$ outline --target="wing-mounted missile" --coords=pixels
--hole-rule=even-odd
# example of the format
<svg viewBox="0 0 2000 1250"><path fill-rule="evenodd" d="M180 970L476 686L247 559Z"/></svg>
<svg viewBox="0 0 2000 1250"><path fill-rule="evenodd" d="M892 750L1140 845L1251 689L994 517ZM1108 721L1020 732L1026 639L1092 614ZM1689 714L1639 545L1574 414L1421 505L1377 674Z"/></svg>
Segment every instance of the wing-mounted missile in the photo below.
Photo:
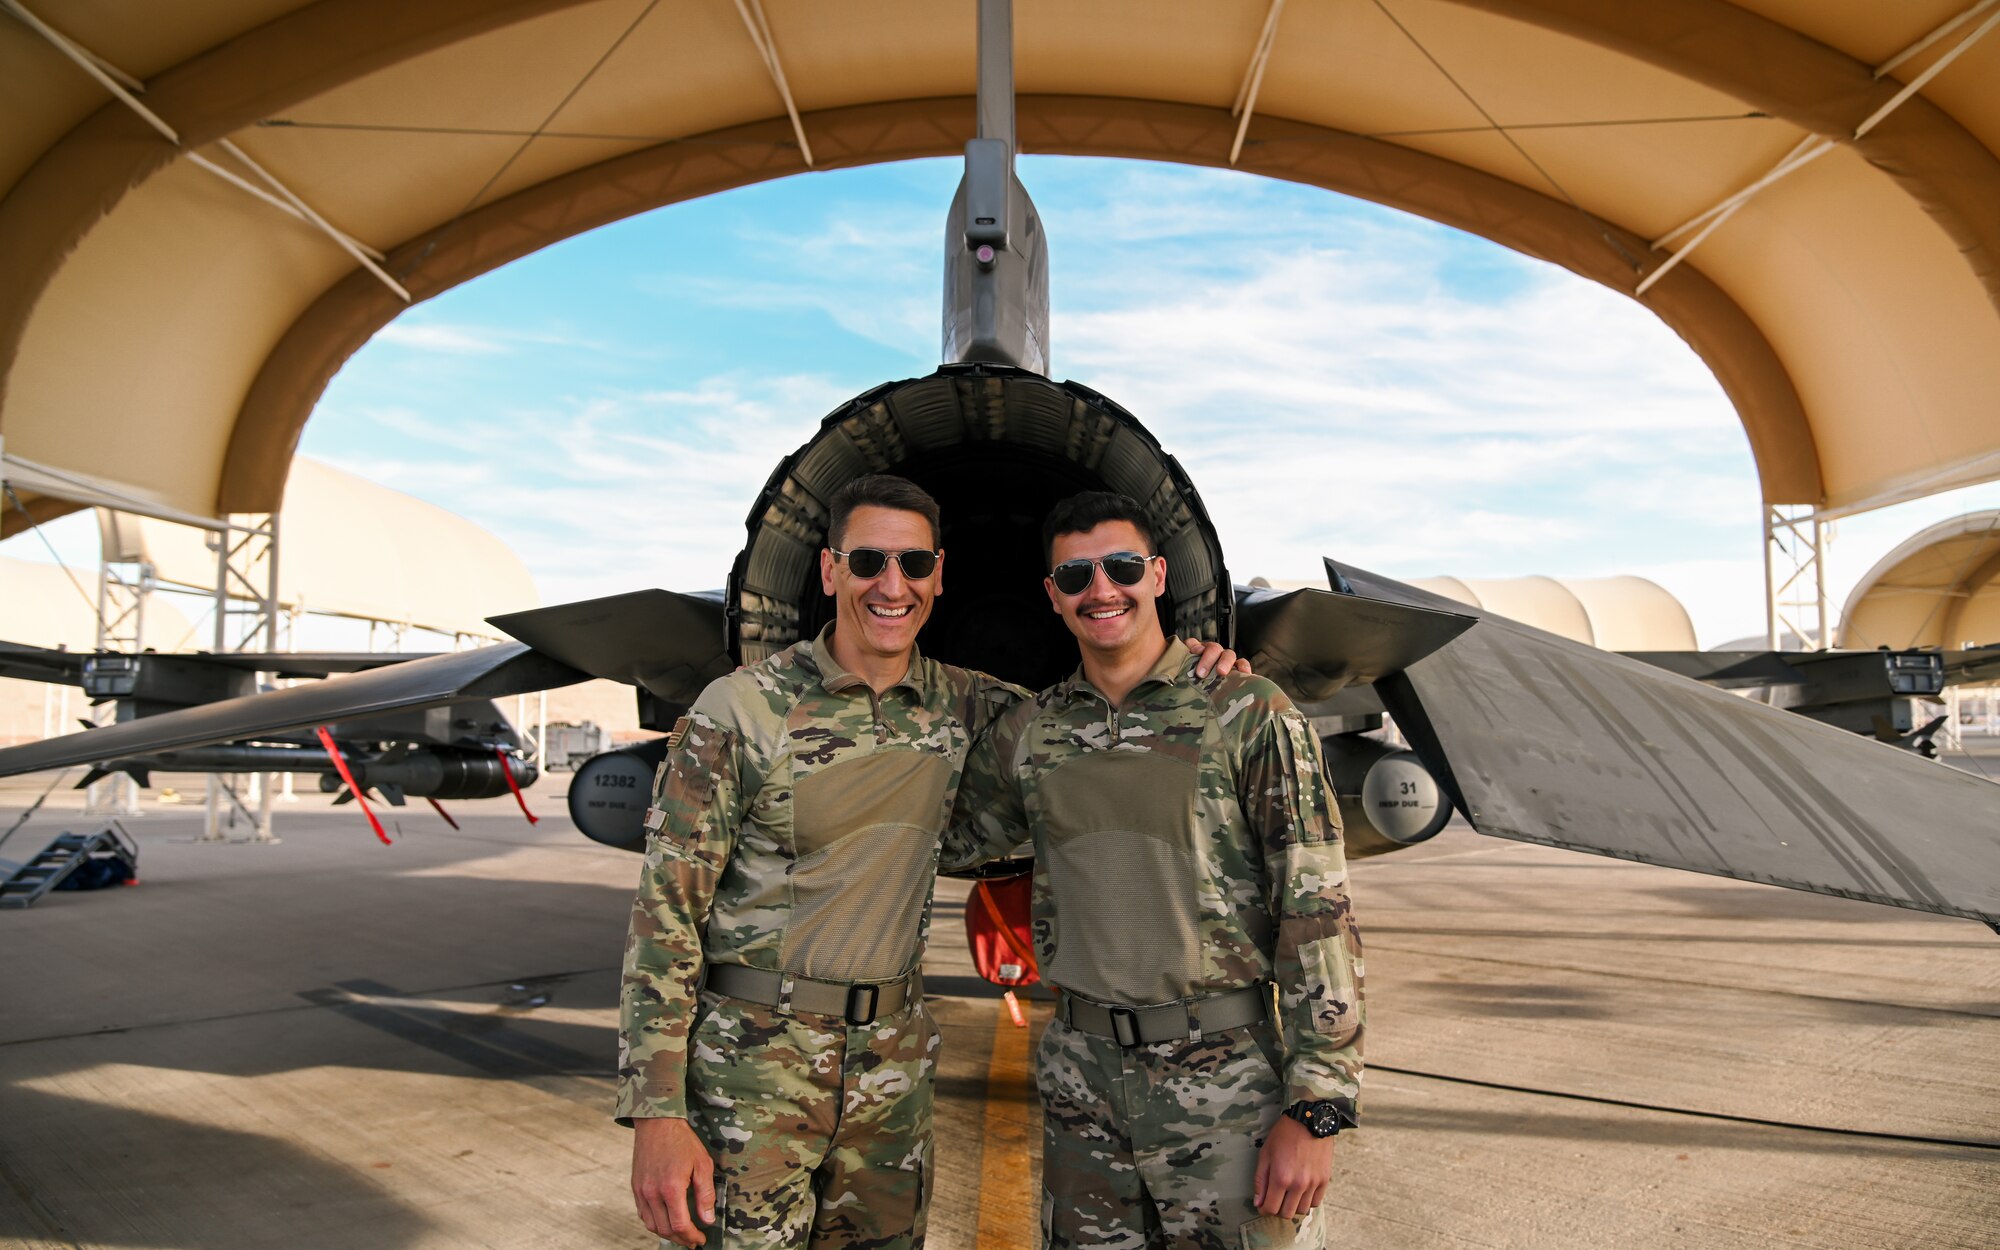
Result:
<svg viewBox="0 0 2000 1250"><path fill-rule="evenodd" d="M1046 376L1049 372L1049 285L1047 240L1036 207L1014 172L1015 143L1011 5L1007 0L985 0L979 7L978 136L965 146L965 172L949 210L945 235L942 361L1014 365Z"/></svg>
<svg viewBox="0 0 2000 1250"><path fill-rule="evenodd" d="M560 687L586 679L587 674L516 642L435 656L284 689L228 699L0 750L0 776L149 755L220 743L249 741L324 725Z"/></svg>
<svg viewBox="0 0 2000 1250"><path fill-rule="evenodd" d="M1377 681L1374 688L1412 746L1475 828L1486 834L1769 884L2000 923L2000 786L1809 719L1327 560L1330 579L1369 597L1473 615L1477 624L1406 671Z"/></svg>

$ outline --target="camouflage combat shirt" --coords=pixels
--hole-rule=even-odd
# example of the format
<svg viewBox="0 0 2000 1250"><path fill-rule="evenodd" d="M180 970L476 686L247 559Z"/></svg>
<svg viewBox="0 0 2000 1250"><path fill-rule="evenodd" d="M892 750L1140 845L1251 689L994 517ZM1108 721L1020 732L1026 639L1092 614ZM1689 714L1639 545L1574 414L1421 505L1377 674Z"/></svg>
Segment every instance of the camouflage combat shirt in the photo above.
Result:
<svg viewBox="0 0 2000 1250"><path fill-rule="evenodd" d="M1027 692L982 674L913 656L905 677L880 695L832 658L829 625L818 637L710 683L678 726L655 781L646 858L631 920L621 992L620 1117L686 1116L687 1040L705 963L724 962L839 982L890 982L914 970L924 949L941 830L953 805L969 744Z"/></svg>
<svg viewBox="0 0 2000 1250"><path fill-rule="evenodd" d="M1176 639L1117 709L1079 672L1007 713L973 749L943 851L947 867L969 867L1032 837L1036 861L1033 927L1042 974L1050 983L1098 1003L1133 1006L1153 1005L1275 981L1288 1057L1285 1100L1356 1098L1362 1071L1362 967L1359 937L1351 909L1337 812L1310 724L1270 680L1231 673L1194 677L1195 658Z"/></svg>

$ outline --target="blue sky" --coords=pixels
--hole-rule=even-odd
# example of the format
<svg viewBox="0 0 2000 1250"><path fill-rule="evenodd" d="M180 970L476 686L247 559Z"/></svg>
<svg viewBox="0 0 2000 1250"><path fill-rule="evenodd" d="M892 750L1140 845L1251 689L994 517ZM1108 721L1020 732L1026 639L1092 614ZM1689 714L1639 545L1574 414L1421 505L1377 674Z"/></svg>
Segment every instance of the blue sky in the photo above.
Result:
<svg viewBox="0 0 2000 1250"><path fill-rule="evenodd" d="M1718 385L1678 337L1633 302L1565 272L1441 226L1321 191L1220 171L1092 159L1037 157L1020 162L1051 236L1053 373L1088 383L1134 411L1187 466L1217 522L1234 573L1310 579L1325 553L1397 576L1641 575L1659 580L1688 604L1704 646L1763 630L1757 487L1746 439ZM690 590L721 584L752 499L773 465L841 401L883 380L927 373L937 362L942 220L959 165L943 160L808 175L663 209L545 250L412 309L347 362L306 429L301 451L442 505L495 531L524 557L547 603L654 585ZM1840 592L1895 542L1932 520L2000 500L1992 486L1845 522L1835 549Z"/></svg>

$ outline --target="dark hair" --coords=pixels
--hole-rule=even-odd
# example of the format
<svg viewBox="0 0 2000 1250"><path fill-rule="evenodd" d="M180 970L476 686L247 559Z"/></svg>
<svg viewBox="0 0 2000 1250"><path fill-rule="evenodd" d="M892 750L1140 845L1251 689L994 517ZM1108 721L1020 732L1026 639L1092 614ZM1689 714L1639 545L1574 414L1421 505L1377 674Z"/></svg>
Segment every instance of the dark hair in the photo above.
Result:
<svg viewBox="0 0 2000 1250"><path fill-rule="evenodd" d="M872 506L917 513L925 518L930 527L933 549L941 544L941 515L939 505L928 493L906 478L884 473L853 478L837 490L831 500L828 545L836 549L843 548L846 527L852 513L857 507Z"/></svg>
<svg viewBox="0 0 2000 1250"><path fill-rule="evenodd" d="M1086 533L1100 524L1111 521L1126 521L1137 529L1144 543L1146 555L1157 555L1152 527L1141 505L1128 496L1107 491L1087 491L1069 497L1055 504L1044 522L1042 537L1045 569L1051 564L1054 539L1067 534Z"/></svg>

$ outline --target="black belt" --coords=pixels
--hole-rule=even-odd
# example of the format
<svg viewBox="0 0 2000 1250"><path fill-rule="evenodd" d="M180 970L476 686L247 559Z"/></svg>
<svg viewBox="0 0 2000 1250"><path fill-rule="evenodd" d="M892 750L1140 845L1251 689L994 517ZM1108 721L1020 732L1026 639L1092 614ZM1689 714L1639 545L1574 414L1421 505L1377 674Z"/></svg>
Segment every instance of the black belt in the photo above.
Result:
<svg viewBox="0 0 2000 1250"><path fill-rule="evenodd" d="M827 981L733 964L718 963L705 966L704 987L731 998L790 1011L842 1016L849 1025L863 1026L898 1012L923 994L920 970L891 983L867 984Z"/></svg>
<svg viewBox="0 0 2000 1250"><path fill-rule="evenodd" d="M1134 1007L1097 1004L1063 991L1056 1016L1071 1028L1117 1041L1122 1047L1194 1037L1251 1024L1267 1018L1270 1008L1270 984L1262 982L1240 989L1162 1005Z"/></svg>

